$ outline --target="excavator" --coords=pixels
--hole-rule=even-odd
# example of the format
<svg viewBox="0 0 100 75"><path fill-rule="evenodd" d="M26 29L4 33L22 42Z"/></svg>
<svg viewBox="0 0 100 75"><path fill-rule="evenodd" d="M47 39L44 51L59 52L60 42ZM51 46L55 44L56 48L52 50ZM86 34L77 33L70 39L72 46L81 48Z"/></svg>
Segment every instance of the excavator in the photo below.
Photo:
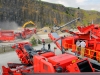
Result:
<svg viewBox="0 0 100 75"><path fill-rule="evenodd" d="M20 38L21 39L25 39L30 37L34 34L36 34L36 28L32 29L30 29L25 27L29 24L34 24L32 25L36 26L34 22L30 21L26 22L22 27L25 29L23 31L19 32L15 32L12 30L0 30L0 43L5 42L3 41L10 42Z"/></svg>
<svg viewBox="0 0 100 75"><path fill-rule="evenodd" d="M21 27L24 28L29 24L33 24L32 25L36 26L34 22L30 21L27 22Z"/></svg>
<svg viewBox="0 0 100 75"><path fill-rule="evenodd" d="M26 25L33 24L35 26L36 26L34 22L30 21L26 22L22 27L24 30L22 32L18 32L14 34L18 37L17 38L25 39L29 38L34 34L36 34L36 28L30 29L25 27L28 26Z"/></svg>

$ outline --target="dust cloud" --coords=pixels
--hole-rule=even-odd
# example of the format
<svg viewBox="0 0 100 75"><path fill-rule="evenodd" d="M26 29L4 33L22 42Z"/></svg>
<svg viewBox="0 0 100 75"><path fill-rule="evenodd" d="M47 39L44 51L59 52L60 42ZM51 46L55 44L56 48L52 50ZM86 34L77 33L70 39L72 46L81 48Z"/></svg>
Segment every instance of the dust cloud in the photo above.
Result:
<svg viewBox="0 0 100 75"><path fill-rule="evenodd" d="M18 28L18 24L13 21L13 22L6 21L4 22L0 22L0 29L3 30L16 30Z"/></svg>

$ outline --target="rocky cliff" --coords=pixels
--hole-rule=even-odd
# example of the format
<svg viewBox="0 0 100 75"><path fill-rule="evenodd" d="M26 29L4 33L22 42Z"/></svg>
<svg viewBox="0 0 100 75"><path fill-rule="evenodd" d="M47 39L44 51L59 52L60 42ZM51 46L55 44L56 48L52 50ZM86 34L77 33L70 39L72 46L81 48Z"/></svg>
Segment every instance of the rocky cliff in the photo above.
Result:
<svg viewBox="0 0 100 75"><path fill-rule="evenodd" d="M39 27L47 26L52 25L50 26L54 25L54 18L56 22L56 23L60 25L61 25L79 16L81 17L81 22L77 24L81 25L79 24L85 25L92 21L93 19L94 21L94 23L100 23L100 12L94 11L88 11L80 9L79 10L76 8L66 7L62 5L58 4L54 4L40 1L41 0L0 0L0 19L1 23L3 21L16 21L14 22L18 23L19 26L23 25L26 22L32 20L34 23L35 21L36 26L37 24L38 26ZM75 23L74 24L75 26Z"/></svg>

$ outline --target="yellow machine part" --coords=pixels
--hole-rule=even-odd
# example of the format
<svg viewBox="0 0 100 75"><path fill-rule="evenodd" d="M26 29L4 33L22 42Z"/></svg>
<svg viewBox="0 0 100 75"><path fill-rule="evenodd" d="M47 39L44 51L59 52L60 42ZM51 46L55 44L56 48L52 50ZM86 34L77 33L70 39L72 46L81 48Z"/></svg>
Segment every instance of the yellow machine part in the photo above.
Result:
<svg viewBox="0 0 100 75"><path fill-rule="evenodd" d="M32 24L36 26L34 22L30 21L27 22L21 27L24 28L29 24Z"/></svg>

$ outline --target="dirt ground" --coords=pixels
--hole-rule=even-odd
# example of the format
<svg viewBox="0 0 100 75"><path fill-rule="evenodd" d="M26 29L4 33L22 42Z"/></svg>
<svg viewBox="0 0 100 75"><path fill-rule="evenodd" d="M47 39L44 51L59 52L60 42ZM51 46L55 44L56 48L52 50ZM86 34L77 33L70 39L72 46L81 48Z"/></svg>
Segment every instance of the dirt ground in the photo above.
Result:
<svg viewBox="0 0 100 75"><path fill-rule="evenodd" d="M48 27L43 27L42 29L38 29L37 35L38 34L47 34L51 32L51 29ZM72 31L77 32L77 29L69 29ZM62 34L62 33L59 29L57 32L58 34ZM62 31L64 29L63 27ZM45 33L45 31L46 31L46 32Z"/></svg>
<svg viewBox="0 0 100 75"><path fill-rule="evenodd" d="M45 27L41 29L38 29L40 30L36 33L39 34L46 34L51 32L51 29L49 27ZM45 33L45 31L46 31L46 32Z"/></svg>
<svg viewBox="0 0 100 75"><path fill-rule="evenodd" d="M34 36L35 39L41 39L39 40L45 39L49 39L48 34L49 32L50 34L51 30L49 27L45 27L43 28L39 30L38 30L37 34L34 34L31 38L31 40ZM61 36L65 36L63 35L67 36L71 36L72 35L66 32L64 33L60 32L62 31L57 31L58 35ZM46 29L46 33L45 31Z"/></svg>

